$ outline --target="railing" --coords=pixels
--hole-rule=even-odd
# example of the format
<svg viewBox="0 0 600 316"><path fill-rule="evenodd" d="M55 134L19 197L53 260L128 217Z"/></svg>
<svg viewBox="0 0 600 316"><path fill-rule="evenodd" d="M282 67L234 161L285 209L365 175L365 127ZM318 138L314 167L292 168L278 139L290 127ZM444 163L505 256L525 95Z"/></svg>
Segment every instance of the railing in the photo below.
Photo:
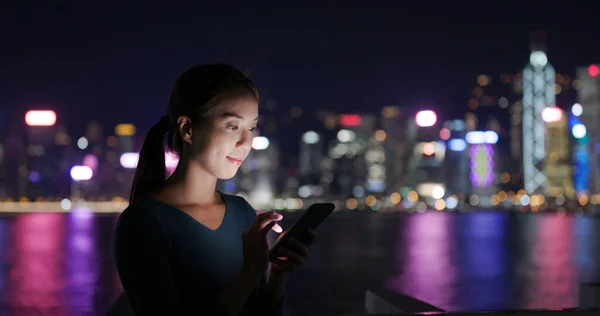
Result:
<svg viewBox="0 0 600 316"><path fill-rule="evenodd" d="M600 283L581 283L579 290L579 304L580 308L575 308L551 310L514 310L492 311L464 312L448 312L419 300L387 289L381 288L370 289L365 292L365 309L368 315L443 315L466 316L493 316L497 315L528 316L556 316L560 315L577 316L600 316Z"/></svg>
<svg viewBox="0 0 600 316"><path fill-rule="evenodd" d="M365 309L367 314L362 315L439 315L466 316L500 316L504 315L519 316L600 316L600 283L582 283L580 287L579 300L580 308L574 308L554 310L514 310L492 311L464 312L446 312L439 308L409 296L405 295L383 288L376 288L367 290L365 294ZM106 316L128 316L132 314L125 296L121 295ZM362 314L354 314L346 316L358 316ZM327 316L324 314L318 316Z"/></svg>

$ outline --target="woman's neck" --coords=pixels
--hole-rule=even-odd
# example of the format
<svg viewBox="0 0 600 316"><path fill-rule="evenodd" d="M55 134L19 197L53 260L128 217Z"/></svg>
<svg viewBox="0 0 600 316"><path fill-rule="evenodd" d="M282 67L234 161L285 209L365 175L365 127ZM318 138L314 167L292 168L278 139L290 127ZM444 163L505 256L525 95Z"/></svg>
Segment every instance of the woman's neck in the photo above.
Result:
<svg viewBox="0 0 600 316"><path fill-rule="evenodd" d="M217 178L209 173L199 165L193 162L187 162L180 161L176 169L166 182L164 187L156 194L157 198L165 200L172 204L181 205L208 205L218 203L220 198L216 191L216 186Z"/></svg>

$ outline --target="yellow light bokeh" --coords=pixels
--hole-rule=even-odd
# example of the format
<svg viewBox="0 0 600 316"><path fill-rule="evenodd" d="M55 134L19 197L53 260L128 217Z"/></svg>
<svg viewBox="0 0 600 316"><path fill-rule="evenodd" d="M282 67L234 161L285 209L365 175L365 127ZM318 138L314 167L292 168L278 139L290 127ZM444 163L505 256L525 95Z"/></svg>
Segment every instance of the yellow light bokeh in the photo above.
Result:
<svg viewBox="0 0 600 316"><path fill-rule="evenodd" d="M401 201L401 197L399 193L395 192L390 195L390 202L393 204L397 204Z"/></svg>
<svg viewBox="0 0 600 316"><path fill-rule="evenodd" d="M116 125L115 130L115 134L119 136L131 136L135 135L136 131L136 129L135 125L131 124L127 124L123 123L124 124L120 124Z"/></svg>

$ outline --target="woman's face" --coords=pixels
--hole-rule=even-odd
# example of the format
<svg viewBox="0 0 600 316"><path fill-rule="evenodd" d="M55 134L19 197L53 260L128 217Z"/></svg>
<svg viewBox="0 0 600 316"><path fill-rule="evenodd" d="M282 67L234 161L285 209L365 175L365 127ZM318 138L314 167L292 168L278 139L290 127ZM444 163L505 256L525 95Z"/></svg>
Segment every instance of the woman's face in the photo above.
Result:
<svg viewBox="0 0 600 316"><path fill-rule="evenodd" d="M252 142L255 135L259 113L257 99L252 95L248 94L226 100L213 111L206 124L202 129L199 137L192 137L193 148L199 148L193 160L198 163L209 173L220 179L229 179L235 176L240 166L252 149Z"/></svg>

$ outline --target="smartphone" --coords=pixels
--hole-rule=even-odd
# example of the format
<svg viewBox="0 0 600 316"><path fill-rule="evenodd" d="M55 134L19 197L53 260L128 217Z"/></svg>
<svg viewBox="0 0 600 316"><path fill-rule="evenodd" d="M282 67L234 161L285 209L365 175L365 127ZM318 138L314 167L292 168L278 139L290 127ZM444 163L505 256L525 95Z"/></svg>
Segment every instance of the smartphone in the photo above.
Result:
<svg viewBox="0 0 600 316"><path fill-rule="evenodd" d="M279 247L285 247L285 245L290 238L294 238L301 242L307 243L309 236L307 230L309 229L316 230L335 209L335 205L332 203L316 203L311 205L299 219L286 231L281 235L276 243L270 250L269 254L271 258L276 258L282 256L279 252Z"/></svg>

